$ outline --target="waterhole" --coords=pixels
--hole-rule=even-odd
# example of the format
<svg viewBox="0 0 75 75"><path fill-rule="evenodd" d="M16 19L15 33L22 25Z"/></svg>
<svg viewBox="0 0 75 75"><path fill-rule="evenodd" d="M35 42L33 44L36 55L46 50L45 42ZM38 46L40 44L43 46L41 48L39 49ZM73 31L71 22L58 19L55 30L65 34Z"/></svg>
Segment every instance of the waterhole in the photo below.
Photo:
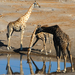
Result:
<svg viewBox="0 0 75 75"><path fill-rule="evenodd" d="M50 57L49 58L40 56L28 56L28 57L25 55L14 55L6 54L4 55L0 55L0 75L7 74L21 74L25 75L36 74L45 74L49 73L56 72L57 68L57 62L55 57L55 59ZM62 62L60 62L60 69L63 70L64 68L64 63ZM66 67L71 67L71 64L67 62L66 65Z"/></svg>

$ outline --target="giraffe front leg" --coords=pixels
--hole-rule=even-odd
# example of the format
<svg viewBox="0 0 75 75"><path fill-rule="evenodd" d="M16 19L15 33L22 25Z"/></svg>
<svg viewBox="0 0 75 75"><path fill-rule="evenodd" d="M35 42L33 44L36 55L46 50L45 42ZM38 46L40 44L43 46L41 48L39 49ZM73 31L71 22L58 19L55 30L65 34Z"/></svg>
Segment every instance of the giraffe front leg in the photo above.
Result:
<svg viewBox="0 0 75 75"><path fill-rule="evenodd" d="M48 55L47 51L46 50L46 46L43 46L42 50L41 51L42 53L44 49L45 50L45 54Z"/></svg>
<svg viewBox="0 0 75 75"><path fill-rule="evenodd" d="M31 52L32 47L31 46L28 50L27 54L28 56Z"/></svg>
<svg viewBox="0 0 75 75"><path fill-rule="evenodd" d="M8 39L8 43L7 50L11 49L10 42L10 36Z"/></svg>
<svg viewBox="0 0 75 75"><path fill-rule="evenodd" d="M65 74L66 70L66 63L67 55L64 55L64 71L63 71Z"/></svg>
<svg viewBox="0 0 75 75"><path fill-rule="evenodd" d="M24 49L22 48L23 40L24 30L22 30L21 33L21 38L20 49L20 50Z"/></svg>
<svg viewBox="0 0 75 75"><path fill-rule="evenodd" d="M41 52L43 52L44 48L42 48Z"/></svg>
<svg viewBox="0 0 75 75"><path fill-rule="evenodd" d="M57 72L60 72L60 59L57 55Z"/></svg>

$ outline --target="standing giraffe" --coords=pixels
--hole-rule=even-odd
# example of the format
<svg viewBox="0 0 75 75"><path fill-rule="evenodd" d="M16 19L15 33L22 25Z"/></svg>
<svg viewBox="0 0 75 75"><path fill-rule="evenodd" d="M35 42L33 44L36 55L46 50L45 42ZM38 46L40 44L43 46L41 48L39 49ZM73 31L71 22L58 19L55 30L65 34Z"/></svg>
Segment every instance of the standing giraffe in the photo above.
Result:
<svg viewBox="0 0 75 75"><path fill-rule="evenodd" d="M37 29L35 34L37 34L41 32L45 32L48 33L53 34L54 48L55 46L56 54L57 58L58 66L57 72L60 72L60 65L61 53L61 51L64 58L64 71L63 71L65 74L66 70L66 58L67 60L66 50L67 50L69 58L71 65L71 69L73 73L74 71L74 70L72 58L71 51L70 53L71 47L71 41L68 35L62 31L60 27L57 25L53 25L55 26L44 27L40 27ZM28 52L29 52L29 51L28 50Z"/></svg>
<svg viewBox="0 0 75 75"><path fill-rule="evenodd" d="M8 50L11 49L10 43L10 39L14 31L19 32L21 32L21 41L20 48L22 51L22 45L23 41L22 43L25 27L26 29L26 23L30 16L33 8L35 7L39 7L40 9L40 6L37 2L36 4L36 0L29 8L27 13L15 21L9 23L7 27L7 32L8 30L7 36L8 44L7 48Z"/></svg>

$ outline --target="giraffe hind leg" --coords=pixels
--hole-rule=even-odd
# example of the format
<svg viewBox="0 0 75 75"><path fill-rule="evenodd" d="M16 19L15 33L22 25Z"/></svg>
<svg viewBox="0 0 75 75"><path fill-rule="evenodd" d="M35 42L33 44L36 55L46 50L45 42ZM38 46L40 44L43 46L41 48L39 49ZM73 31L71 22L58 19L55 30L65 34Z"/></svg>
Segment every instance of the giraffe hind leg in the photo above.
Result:
<svg viewBox="0 0 75 75"><path fill-rule="evenodd" d="M42 47L41 52L43 52L45 46L45 42L44 38L41 39L43 43L43 49Z"/></svg>
<svg viewBox="0 0 75 75"><path fill-rule="evenodd" d="M60 59L57 55L57 72L60 72Z"/></svg>
<svg viewBox="0 0 75 75"><path fill-rule="evenodd" d="M48 41L49 41L50 48L49 53L51 53L52 45L52 40L50 36Z"/></svg>
<svg viewBox="0 0 75 75"><path fill-rule="evenodd" d="M42 39L43 43L43 47L41 51L41 53L44 49L45 50L45 54L48 55L46 48L46 40L47 42L46 38L44 38Z"/></svg>
<svg viewBox="0 0 75 75"><path fill-rule="evenodd" d="M37 43L39 39L37 38L35 42L33 43L32 47Z"/></svg>
<svg viewBox="0 0 75 75"><path fill-rule="evenodd" d="M71 71L74 72L73 62L72 59L72 54L71 56L70 51L68 51L68 53L71 65Z"/></svg>
<svg viewBox="0 0 75 75"><path fill-rule="evenodd" d="M68 45L67 51L68 53L71 65L71 69L73 73L74 71L73 63L72 59L72 55L70 53L70 45Z"/></svg>
<svg viewBox="0 0 75 75"><path fill-rule="evenodd" d="M74 69L72 59L72 55L70 55L70 59L71 65L71 71L74 72Z"/></svg>
<svg viewBox="0 0 75 75"><path fill-rule="evenodd" d="M63 73L67 72L66 71L66 65L67 55L64 55L64 69Z"/></svg>

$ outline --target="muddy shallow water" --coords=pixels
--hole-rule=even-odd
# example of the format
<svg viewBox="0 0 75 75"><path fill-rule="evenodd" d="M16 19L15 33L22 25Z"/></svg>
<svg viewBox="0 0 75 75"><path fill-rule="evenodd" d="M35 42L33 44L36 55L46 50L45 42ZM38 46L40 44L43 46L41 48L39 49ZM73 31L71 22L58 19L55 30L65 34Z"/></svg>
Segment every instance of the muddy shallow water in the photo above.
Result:
<svg viewBox="0 0 75 75"><path fill-rule="evenodd" d="M18 55L4 54L6 55L1 55L0 58L0 74L15 74L13 73L18 74L22 74L27 75L36 73L34 74L49 74L53 72L56 72L57 68L57 63L56 59L49 57L50 58L39 56L31 56L27 57L26 55ZM64 63L62 62L60 62L60 69L63 70L64 68ZM71 67L71 65L68 61L66 64L66 67Z"/></svg>

